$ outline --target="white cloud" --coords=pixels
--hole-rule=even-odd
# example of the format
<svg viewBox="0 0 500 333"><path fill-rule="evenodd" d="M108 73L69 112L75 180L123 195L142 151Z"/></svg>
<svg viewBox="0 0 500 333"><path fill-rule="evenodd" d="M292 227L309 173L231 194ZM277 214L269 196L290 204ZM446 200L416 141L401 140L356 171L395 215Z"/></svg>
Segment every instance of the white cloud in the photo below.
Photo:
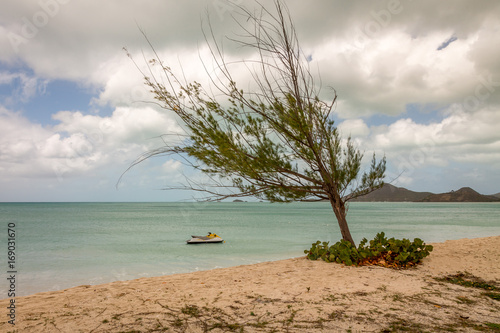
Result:
<svg viewBox="0 0 500 333"><path fill-rule="evenodd" d="M353 118L375 114L397 115L405 112L407 105L411 103L427 104L431 103L443 106L461 101L466 96L474 93L478 81L469 79L479 76L468 54L471 46L475 42L475 38L457 41L442 51L436 51L436 45L450 32L438 32L418 38L414 38L400 31L390 31L370 40L361 48L350 44L349 40L341 40L334 38L317 48L312 55L320 69L330 68L335 70L321 72L323 82L327 82L337 89L339 100L337 111L341 118Z"/></svg>
<svg viewBox="0 0 500 333"><path fill-rule="evenodd" d="M408 183L417 178L419 168L448 166L453 163L476 163L480 165L500 165L498 160L500 89L500 21L498 17L500 1L482 1L480 6L467 0L456 0L452 8L445 2L425 1L372 1L368 3L318 0L313 3L296 1L286 2L294 19L304 53L311 57L311 72L321 77L322 86L336 88L339 97L335 112L343 121L339 126L342 132L353 136L360 148L385 153L396 167L408 163L415 170L403 180ZM117 165L128 165L137 155L158 144L153 138L166 132L179 133L180 129L169 113L137 102L150 99L140 74L122 49L125 45L143 69L142 50L149 59L150 50L138 28L143 28L162 58L180 74L180 61L188 81L206 82L206 73L200 62L200 55L210 67L212 63L201 32L201 19L206 21L205 10L209 11L217 40L224 40L224 52L229 63L252 55L249 50L231 45L223 35L234 36L233 7L213 0L195 1L74 1L48 0L40 2L13 1L3 4L0 14L0 62L10 70L0 70L0 86L18 82L19 88L2 102L7 109L12 101L28 101L38 94L43 94L48 81L56 78L70 80L99 92L92 102L96 107L109 106L115 111L109 116L90 115L80 112L52 110L55 126L39 125L12 111L0 108L0 170L10 178L17 177L65 178L85 175ZM370 116L382 114L402 118L410 104L417 109L431 105L435 109L441 108L440 121L422 122L408 117L374 127ZM241 88L247 90L250 79L243 66L234 67L234 75ZM178 172L178 163L167 161L156 170ZM452 35L458 39L441 50L436 49ZM43 18L45 12L48 20L32 27L34 20ZM35 74L17 73L17 68L27 68ZM324 99L332 98L332 93L325 88ZM16 45L12 44L14 34L21 37ZM257 2L244 2L245 6L254 6ZM263 0L268 7L273 1ZM50 8L40 3L53 4Z"/></svg>
<svg viewBox="0 0 500 333"><path fill-rule="evenodd" d="M485 108L473 113L464 112L451 114L441 121L428 124L418 124L410 119L402 119L388 126L376 127L371 128L372 135L363 140L364 147L385 153L393 166L393 173L399 173L405 170L423 169L429 167L445 167L451 163L457 162L486 167L496 166L500 167L500 154L498 153L500 145L500 135L498 128L500 114L497 109Z"/></svg>
<svg viewBox="0 0 500 333"><path fill-rule="evenodd" d="M3 102L6 104L10 104L16 101L19 102L26 102L35 96L44 94L49 80L40 78L23 73L12 73L4 71L5 72L0 72L0 85L10 85L18 87L13 90L10 96L6 97Z"/></svg>
<svg viewBox="0 0 500 333"><path fill-rule="evenodd" d="M182 165L180 161L172 160L167 160L166 162L162 164L162 171L166 173L170 173L179 171L182 167Z"/></svg>
<svg viewBox="0 0 500 333"><path fill-rule="evenodd" d="M150 48L143 50L136 49L132 50L128 50L132 59L129 59L124 52L111 61L102 64L101 69L102 82L104 82L103 88L98 98L93 101L99 105L104 105L108 104L113 106L128 105L144 105L144 102L148 103L155 102L154 95L150 92L150 88L145 85L143 74L153 79L153 77L160 82L168 86L168 82L165 73L158 64L152 66L149 61L156 58L155 51L165 65L172 68L173 72L182 83L191 82L196 81L206 86L210 83L207 70L215 77L217 73L211 70L212 60L210 52L207 46L197 48L194 44L192 48L186 49L173 53L169 47L157 48L154 51ZM207 69L204 68L202 58L206 63Z"/></svg>
<svg viewBox="0 0 500 333"><path fill-rule="evenodd" d="M357 137L365 137L369 135L370 134L370 130L366 124L362 119L347 119L338 125L338 128L343 136L350 136L354 138Z"/></svg>
<svg viewBox="0 0 500 333"><path fill-rule="evenodd" d="M123 47L134 47L145 48L146 43L139 29L143 29L154 44L161 48L167 46L175 53L186 44L196 45L198 41L203 40L200 27L200 21L206 9L214 11L213 0L179 2L153 0L146 3L130 1L101 1L91 0L83 2L74 1L51 0L30 3L14 2L5 5L0 16L2 23L0 35L4 48L0 60L6 62L23 61L39 75L53 79L83 80L95 84L103 84L99 71L101 65L118 57L124 56ZM39 4L46 2L58 3L58 8L48 15L49 11ZM38 22L36 18L46 16L47 20ZM216 19L214 23L218 26L220 21ZM229 13L226 21L230 22Z"/></svg>
<svg viewBox="0 0 500 333"><path fill-rule="evenodd" d="M459 145L468 143L470 144L485 145L500 141L500 134L498 130L498 125L500 122L500 113L497 107L483 108L474 113L466 112L457 112L444 119L440 124L441 128L437 135L437 140L449 144Z"/></svg>
<svg viewBox="0 0 500 333"><path fill-rule="evenodd" d="M424 125L415 123L412 119L401 119L391 124L387 127L384 127L374 130L375 134L372 139L372 143L373 147L377 147L378 149L391 150L404 150L437 141L435 139L440 128L439 124Z"/></svg>
<svg viewBox="0 0 500 333"><path fill-rule="evenodd" d="M162 141L157 137L165 133L180 133L180 129L175 122L167 114L159 112L151 108L121 108L116 109L110 117L102 117L91 115L84 115L79 112L71 112L65 111L57 113L53 117L60 122L51 128L34 124L20 115L4 109L0 114L0 126L3 130L0 139L0 169L11 177L19 178L36 176L56 178L82 176L99 168L103 168L118 164L123 170L140 154L148 150L162 145Z"/></svg>
<svg viewBox="0 0 500 333"><path fill-rule="evenodd" d="M31 123L29 120L23 117L18 113L12 112L4 108L0 107L0 128L2 129L1 133L0 150L0 159L11 163L24 160L22 158L32 155L36 149L37 142L47 139L47 132L40 125Z"/></svg>
<svg viewBox="0 0 500 333"><path fill-rule="evenodd" d="M319 0L314 4L288 3L304 48L312 57L313 73L318 67L324 86L332 86L339 91L339 113L344 119L379 113L394 115L403 113L408 103L433 103L444 106L460 101L465 96L473 94L476 82L470 80L471 76L484 75L485 71L498 75L500 69L495 61L500 50L493 41L498 39L498 19L492 14L500 5L494 1L484 1L481 6L471 6L467 1L457 1L452 8L457 15L449 15L449 5L424 2L415 3L404 1L396 2L374 1L369 4L339 4L331 1ZM200 21L206 20L205 11L210 12L217 40L223 40L222 35L233 35L232 9L231 5L209 0L198 2L151 1L146 4L117 1L98 2L93 0L84 2L61 2L33 37L21 46L18 54L8 49L1 60L10 61L17 57L29 65L39 76L75 80L103 88L99 102L121 105L143 95L141 79L121 49L126 45L140 63L140 50L150 51L137 26L143 28L161 55L170 65L177 66L177 60L181 61L188 76L198 80L206 76L199 63L198 51L204 43ZM25 4L13 2L8 4L9 15L4 15L3 37L9 32L20 34L37 13L50 11L37 3ZM247 49L234 47L226 39L224 50L230 61L244 56ZM440 52L435 49L452 34L459 39ZM245 80L249 77L236 73L245 90ZM491 99L500 102L498 91ZM375 32L366 31L367 27L376 27ZM263 1L264 5L271 6L272 1ZM360 43L359 32L365 35ZM245 6L256 6L252 1Z"/></svg>

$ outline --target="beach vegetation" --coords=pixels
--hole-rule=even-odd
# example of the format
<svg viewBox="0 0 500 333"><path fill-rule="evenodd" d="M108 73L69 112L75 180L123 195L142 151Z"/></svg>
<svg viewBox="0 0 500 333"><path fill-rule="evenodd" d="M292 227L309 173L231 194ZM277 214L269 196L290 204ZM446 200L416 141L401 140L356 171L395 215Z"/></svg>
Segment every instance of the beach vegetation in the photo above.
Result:
<svg viewBox="0 0 500 333"><path fill-rule="evenodd" d="M436 278L437 281L449 283L466 287L481 289L489 291L500 291L500 288L496 286L494 282L488 282L480 278L466 272L460 273L446 276L442 278Z"/></svg>
<svg viewBox="0 0 500 333"><path fill-rule="evenodd" d="M323 300L331 302L336 302L338 299L335 295L331 294L330 295L323 297Z"/></svg>
<svg viewBox="0 0 500 333"><path fill-rule="evenodd" d="M457 296L457 302L461 304L469 304L469 305L477 303L476 301L470 299L470 298L463 296Z"/></svg>
<svg viewBox="0 0 500 333"><path fill-rule="evenodd" d="M200 315L200 310L197 306L193 305L187 305L181 309L181 312L184 314L189 315L193 317L199 317Z"/></svg>
<svg viewBox="0 0 500 333"><path fill-rule="evenodd" d="M262 322L258 321L255 323L248 324L251 326L257 328L265 328L269 323L266 321Z"/></svg>
<svg viewBox="0 0 500 333"><path fill-rule="evenodd" d="M328 318L331 320L338 320L342 318L344 314L344 311L340 310L338 310L331 312L328 316Z"/></svg>
<svg viewBox="0 0 500 333"><path fill-rule="evenodd" d="M487 292L489 293L484 293L484 295L494 300L499 301L500 301L500 293L499 293Z"/></svg>
<svg viewBox="0 0 500 333"><path fill-rule="evenodd" d="M464 273L460 273L440 278L436 278L436 280L441 282L445 282L470 288L481 289L485 291L482 295L496 301L500 301L500 288L493 282L488 282L480 278L466 272Z"/></svg>
<svg viewBox="0 0 500 333"><path fill-rule="evenodd" d="M411 321L410 320L398 319L390 324L389 329L385 329L380 332L418 332L418 333L422 332L426 332L423 328L422 324Z"/></svg>
<svg viewBox="0 0 500 333"><path fill-rule="evenodd" d="M432 245L426 245L420 238L415 238L413 242L407 239L400 240L393 238L388 239L382 231L372 240L368 244L368 240L364 238L357 247L348 241L342 240L330 246L328 242L324 242L318 241L312 244L311 248L304 251L308 259L313 260L321 259L327 262L332 262L341 263L350 266L354 265L358 266L373 265L396 268L407 268L419 264L423 258L429 255L433 249Z"/></svg>
<svg viewBox="0 0 500 333"><path fill-rule="evenodd" d="M172 326L177 327L181 327L185 326L185 322L181 319L180 318L176 318L172 324Z"/></svg>
<svg viewBox="0 0 500 333"><path fill-rule="evenodd" d="M321 83L310 71L311 56L305 54L300 46L291 16L283 0L274 0L274 11L264 7L253 12L239 5L233 16L241 29L236 39L228 37L228 41L250 52L252 59L237 61L229 61L223 44L216 38L211 24L203 31L211 59L202 59L208 79L208 85L187 81L183 71L179 74L161 60L149 39L144 35L155 56L147 62L146 72L137 66L143 75L146 86L153 94L157 105L175 115L185 133L175 133L175 140L169 135L163 136L164 145L156 149L146 152L131 164L129 169L150 158L160 156L173 156L204 175L206 181L186 180L186 185L167 188L199 191L207 194L206 200L220 200L237 197L254 197L272 202L329 201L339 225L343 240L355 245L346 220L349 201L383 187L386 167L385 157L378 161L374 153L369 164L362 169L363 154L351 138L342 136L337 126L334 112L338 101L335 89L324 90ZM241 77L242 71L247 71L249 81L237 83L235 76Z"/></svg>
<svg viewBox="0 0 500 333"><path fill-rule="evenodd" d="M500 324L496 323L486 323L486 326L491 329L497 331L499 331L500 333Z"/></svg>

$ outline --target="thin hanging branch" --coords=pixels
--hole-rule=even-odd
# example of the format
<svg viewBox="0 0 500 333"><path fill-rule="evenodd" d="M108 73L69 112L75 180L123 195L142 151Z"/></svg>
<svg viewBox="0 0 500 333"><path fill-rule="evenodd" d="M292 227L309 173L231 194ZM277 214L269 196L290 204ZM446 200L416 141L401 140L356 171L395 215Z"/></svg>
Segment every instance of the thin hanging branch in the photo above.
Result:
<svg viewBox="0 0 500 333"><path fill-rule="evenodd" d="M337 99L336 91L332 88L333 96L330 103L321 100L306 58L301 51L294 25L287 7L282 0L275 0L275 7L273 12L263 7L257 12L252 12L244 7L239 8L245 23L253 26L252 30L237 20L242 31L238 39L228 40L254 51L257 60L234 62L227 62L221 44L216 42L215 34L210 23L204 34L216 72L210 71L205 61L201 59L207 75L218 96L226 97L223 102L198 82L187 82L183 71L180 79L171 68L165 65L144 32L144 36L154 56L148 63L147 73L142 72L146 84L154 94L156 102L165 109L176 114L186 134L179 143L166 145L145 153L130 165L129 169L145 160L155 156L180 156L191 167L202 172L208 178L206 183L189 180L180 188L203 192L209 195L208 200L220 200L233 197L252 196L276 202L329 200L339 224L343 238L353 243L346 220L347 201L368 193L382 186L385 172L385 157L377 162L374 154L369 170L360 176L361 161L363 156L350 139L342 140L331 115ZM242 90L233 78L231 68L236 65L245 66L256 89L249 91Z"/></svg>

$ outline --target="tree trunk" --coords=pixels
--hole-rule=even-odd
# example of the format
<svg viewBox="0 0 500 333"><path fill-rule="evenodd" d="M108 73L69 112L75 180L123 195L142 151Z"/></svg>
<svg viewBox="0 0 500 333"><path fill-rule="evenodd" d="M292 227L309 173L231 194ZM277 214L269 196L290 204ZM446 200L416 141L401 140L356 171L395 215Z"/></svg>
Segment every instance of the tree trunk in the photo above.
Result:
<svg viewBox="0 0 500 333"><path fill-rule="evenodd" d="M331 197L330 202L336 217L338 221L343 240L349 241L353 246L356 246L352 237L347 223L346 216L346 212L344 203L339 199L340 200L334 200L336 199L332 198Z"/></svg>

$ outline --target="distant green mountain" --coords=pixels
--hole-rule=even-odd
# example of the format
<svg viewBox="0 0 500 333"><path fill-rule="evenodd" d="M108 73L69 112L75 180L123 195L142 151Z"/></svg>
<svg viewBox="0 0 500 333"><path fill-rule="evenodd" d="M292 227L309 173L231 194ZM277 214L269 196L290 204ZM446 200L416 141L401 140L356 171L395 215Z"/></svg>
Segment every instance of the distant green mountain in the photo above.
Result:
<svg viewBox="0 0 500 333"><path fill-rule="evenodd" d="M436 194L432 194L428 196L420 201L427 202L491 202L500 201L500 198L493 196L480 194L471 188L469 187L464 187L456 191L452 191L447 193Z"/></svg>
<svg viewBox="0 0 500 333"><path fill-rule="evenodd" d="M354 200L352 201L365 202L493 202L500 201L500 193L493 195L484 195L480 194L469 187L465 187L458 190L446 193L436 194L429 192L415 192L401 187L397 187L390 184L385 184L382 188Z"/></svg>
<svg viewBox="0 0 500 333"><path fill-rule="evenodd" d="M353 201L368 202L409 202L420 201L426 197L432 194L431 192L415 192L401 187L397 187L390 184L385 184L383 187L364 196L358 198Z"/></svg>

